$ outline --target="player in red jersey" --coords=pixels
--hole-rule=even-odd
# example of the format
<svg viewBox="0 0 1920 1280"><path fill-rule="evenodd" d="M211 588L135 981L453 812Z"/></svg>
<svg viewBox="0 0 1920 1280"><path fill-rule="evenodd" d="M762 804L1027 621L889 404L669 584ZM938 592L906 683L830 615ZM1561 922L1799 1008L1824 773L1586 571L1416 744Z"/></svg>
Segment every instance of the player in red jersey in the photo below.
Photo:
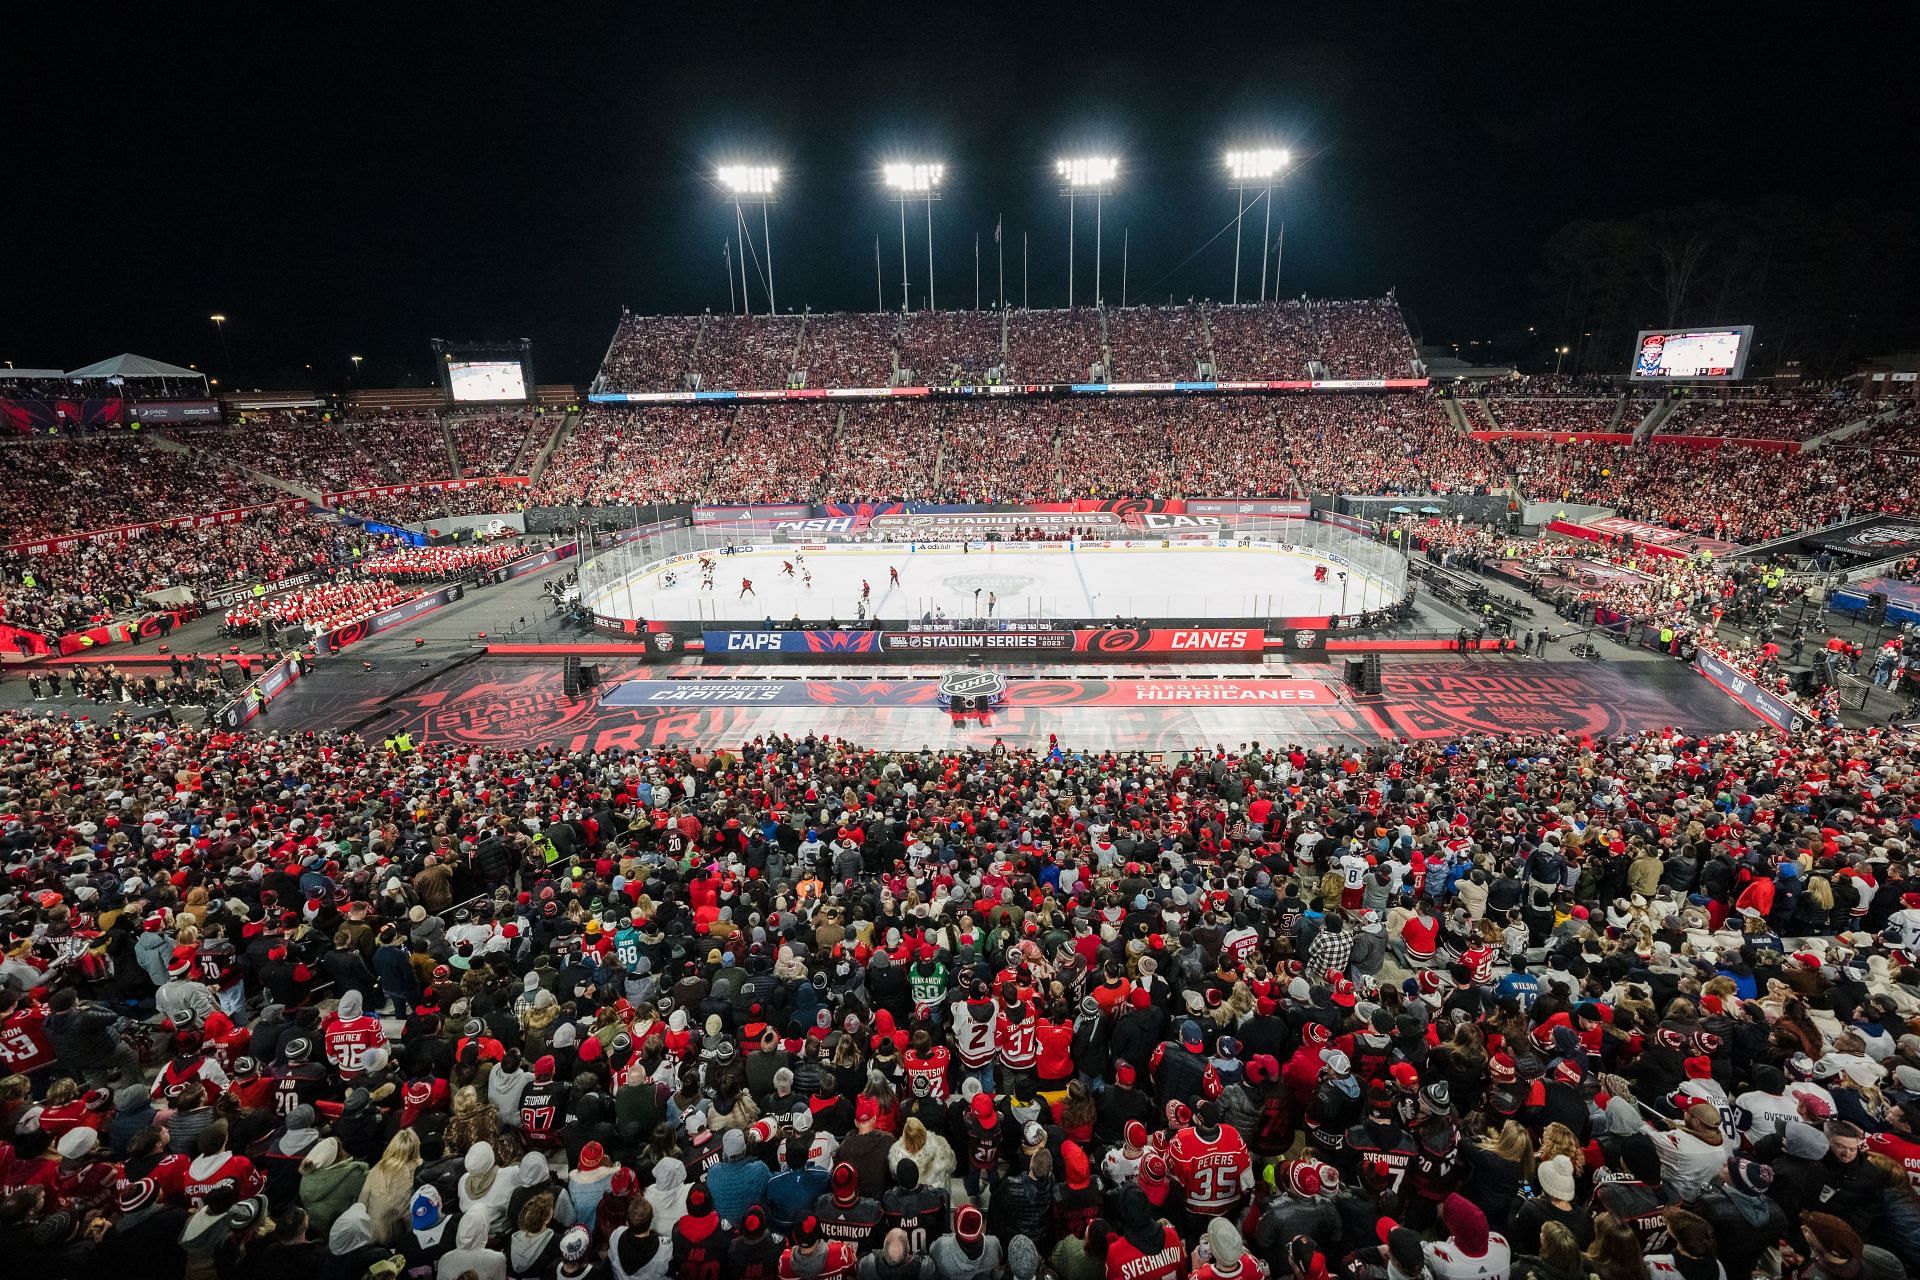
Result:
<svg viewBox="0 0 1920 1280"><path fill-rule="evenodd" d="M1195 1124L1173 1135L1167 1154L1170 1171L1182 1187L1189 1210L1196 1216L1230 1215L1240 1206L1252 1184L1252 1160L1244 1138L1233 1126L1222 1123L1218 1104L1210 1100L1201 1103L1195 1112Z"/></svg>
<svg viewBox="0 0 1920 1280"><path fill-rule="evenodd" d="M196 1144L197 1155L182 1153L169 1156L156 1166L152 1175L166 1197L191 1209L197 1208L215 1188L229 1182L243 1199L258 1195L265 1187L265 1177L246 1156L227 1151L228 1123L224 1118L214 1121L203 1130Z"/></svg>
<svg viewBox="0 0 1920 1280"><path fill-rule="evenodd" d="M743 598L748 595L755 595L752 580L743 577L740 591L737 598Z"/></svg>
<svg viewBox="0 0 1920 1280"><path fill-rule="evenodd" d="M850 1280L856 1273L859 1259L854 1246L844 1241L828 1240L823 1237L820 1220L809 1213L796 1226L790 1238L791 1244L781 1255L778 1273L780 1280Z"/></svg>
<svg viewBox="0 0 1920 1280"><path fill-rule="evenodd" d="M899 586L901 581L897 567L889 566L889 572L890 586Z"/></svg>
<svg viewBox="0 0 1920 1280"><path fill-rule="evenodd" d="M946 1047L933 1044L930 1032L922 1028L914 1032L909 1048L903 1056L902 1065L911 1087L912 1081L924 1079L927 1083L927 1095L944 1104L949 1096L948 1073L952 1054Z"/></svg>
<svg viewBox="0 0 1920 1280"><path fill-rule="evenodd" d="M52 1065L55 1057L51 1040L45 1029L46 1009L29 996L12 992L0 993L0 1073L25 1075Z"/></svg>
<svg viewBox="0 0 1920 1280"><path fill-rule="evenodd" d="M359 991L350 989L341 998L335 1012L324 1024L322 1034L325 1056L347 1081L354 1080L364 1073L364 1059L371 1049L388 1047L388 1038L378 1018L365 1014L363 998Z"/></svg>
<svg viewBox="0 0 1920 1280"><path fill-rule="evenodd" d="M1119 1197L1118 1212L1120 1231L1110 1239L1106 1255L1105 1280L1179 1280L1187 1274L1188 1258L1179 1235L1172 1226L1155 1216L1145 1193L1136 1186L1123 1189Z"/></svg>
<svg viewBox="0 0 1920 1280"><path fill-rule="evenodd" d="M1193 1280L1266 1280L1270 1270L1265 1262L1247 1251L1242 1235L1230 1219L1220 1217L1208 1223L1204 1242L1199 1251L1206 1258L1197 1264L1193 1273Z"/></svg>

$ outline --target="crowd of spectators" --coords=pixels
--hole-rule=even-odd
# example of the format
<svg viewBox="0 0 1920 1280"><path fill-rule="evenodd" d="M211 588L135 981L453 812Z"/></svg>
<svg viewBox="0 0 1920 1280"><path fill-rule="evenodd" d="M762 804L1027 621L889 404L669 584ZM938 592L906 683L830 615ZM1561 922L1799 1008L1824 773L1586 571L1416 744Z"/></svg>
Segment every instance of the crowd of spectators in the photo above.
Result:
<svg viewBox="0 0 1920 1280"><path fill-rule="evenodd" d="M390 412L343 419L338 425L348 440L374 460L390 482L405 483L452 478L455 473L441 419L430 413Z"/></svg>
<svg viewBox="0 0 1920 1280"><path fill-rule="evenodd" d="M527 464L532 460L529 450L537 451L542 440L535 443L535 424L546 425L548 420L536 416L531 409L515 409L454 418L449 424L463 476L488 477L527 473L524 465L516 467L525 453Z"/></svg>
<svg viewBox="0 0 1920 1280"><path fill-rule="evenodd" d="M978 385L984 383L990 370L1003 364L1002 339L1002 315L998 312L950 311L922 311L902 316L898 337L898 362L901 369L913 372L912 384L934 386L956 384Z"/></svg>
<svg viewBox="0 0 1920 1280"><path fill-rule="evenodd" d="M1106 311L1107 342L1111 363L1109 381L1132 381L1191 380L1199 375L1199 365L1208 358L1205 324L1199 305L1191 302L1181 305L1110 308Z"/></svg>
<svg viewBox="0 0 1920 1280"><path fill-rule="evenodd" d="M83 702L98 706L120 707L129 704L147 708L214 707L230 699L233 687L220 678L218 661L201 662L195 658L190 672L177 663L174 675L146 669L137 674L113 664L87 667L36 667L27 672L26 683L33 702Z"/></svg>
<svg viewBox="0 0 1920 1280"><path fill-rule="evenodd" d="M701 499L719 502L769 503L807 501L817 490L827 469L839 407L811 402L803 405L745 405L721 411L727 418L723 448L715 458Z"/></svg>
<svg viewBox="0 0 1920 1280"><path fill-rule="evenodd" d="M245 420L228 428L168 433L184 445L228 458L238 465L290 481L322 493L389 483L389 479L362 450L355 447L328 421L317 416L281 411Z"/></svg>
<svg viewBox="0 0 1920 1280"><path fill-rule="evenodd" d="M1503 486L1506 473L1491 449L1455 427L1438 401L1427 394L1373 395L1317 393L1275 398L1276 422L1297 492L1304 494L1435 494L1483 492Z"/></svg>
<svg viewBox="0 0 1920 1280"><path fill-rule="evenodd" d="M630 503L686 502L702 492L705 479L720 453L731 418L727 410L704 407L650 408L643 411L588 409L541 473L532 500L543 505L612 505Z"/></svg>
<svg viewBox="0 0 1920 1280"><path fill-rule="evenodd" d="M369 494L342 500L339 505L343 511L362 518L396 526L422 524L428 525L440 518L511 512L521 510L529 491L525 485L488 483L418 489L412 492Z"/></svg>
<svg viewBox="0 0 1920 1280"><path fill-rule="evenodd" d="M200 377L142 377L128 378L117 384L105 378L35 377L21 376L8 369L0 368L0 398L23 399L70 399L93 398L152 400L208 398L209 390L206 380Z"/></svg>
<svg viewBox="0 0 1920 1280"><path fill-rule="evenodd" d="M156 611L160 607L146 596L172 588L186 588L198 597L215 588L248 583L272 584L287 577L340 562L348 553L348 530L324 516L270 510L244 522L191 529L155 528L130 541L76 542L42 554L0 553L0 620L52 636Z"/></svg>
<svg viewBox="0 0 1920 1280"><path fill-rule="evenodd" d="M1309 376L1313 362L1323 362L1332 378L1409 377L1414 352L1402 315L1392 299L1345 301L1292 300L1263 303L1008 311L1002 312L965 310L809 315L804 320L790 316L622 317L596 383L603 391L684 391L683 374L696 370L709 389L783 389L793 369L805 369L809 387L885 386L898 365L920 385L981 384L1004 359L1008 378L1031 382L1081 382L1111 354L1107 380L1188 379L1211 352L1219 378L1234 380L1297 379Z"/></svg>
<svg viewBox="0 0 1920 1280"><path fill-rule="evenodd" d="M1548 374L1527 374L1472 384L1472 394L1489 398L1538 398L1565 397L1577 399L1617 399L1620 393L1619 379L1600 375Z"/></svg>
<svg viewBox="0 0 1920 1280"><path fill-rule="evenodd" d="M808 388L873 388L891 385L894 373L893 356L899 321L894 313L846 313L808 314L797 365L805 371Z"/></svg>
<svg viewBox="0 0 1920 1280"><path fill-rule="evenodd" d="M276 635L292 628L314 638L370 617L419 593L416 586L399 584L389 579L340 579L241 602L228 609L222 621L223 630L231 636Z"/></svg>
<svg viewBox="0 0 1920 1280"><path fill-rule="evenodd" d="M943 405L940 415L940 488L942 501L974 503L1049 501L1060 499L1061 487L1056 439L1062 419L1070 413L1067 401L1010 399Z"/></svg>
<svg viewBox="0 0 1920 1280"><path fill-rule="evenodd" d="M1497 446L1523 492L1536 500L1591 503L1615 508L1622 516L1727 541L1752 543L1882 510L1912 510L1920 495L1912 470L1870 449L1840 449L1794 454L1729 444L1716 449L1657 443L1647 446L1503 440Z"/></svg>
<svg viewBox="0 0 1920 1280"><path fill-rule="evenodd" d="M1474 736L1324 747L1225 746L1168 759L1005 748L883 752L816 736L623 754L141 726L3 713L14 755L0 1016L15 1074L0 1083L0 1237L21 1274L704 1280L1263 1280L1745 1280L1902 1280L1920 1255L1919 786L1910 745L1878 732Z"/></svg>
<svg viewBox="0 0 1920 1280"><path fill-rule="evenodd" d="M516 542L439 546L397 547L363 560L359 566L361 572L383 579L419 582L445 581L496 568L522 556L525 552Z"/></svg>
<svg viewBox="0 0 1920 1280"><path fill-rule="evenodd" d="M684 377L694 366L694 358L705 316L644 316L624 311L600 371L597 388L609 392L684 391Z"/></svg>
<svg viewBox="0 0 1920 1280"><path fill-rule="evenodd" d="M794 367L801 322L799 317L762 315L716 315L708 318L695 359L695 369L701 374L702 388L717 390L787 388Z"/></svg>
<svg viewBox="0 0 1920 1280"><path fill-rule="evenodd" d="M858 401L845 405L845 421L821 486L821 491L841 500L927 500L932 494L941 410L928 401L892 402Z"/></svg>
<svg viewBox="0 0 1920 1280"><path fill-rule="evenodd" d="M1704 396L1680 401L1657 427L1656 434L1797 440L1806 440L1857 421L1866 415L1867 409L1849 393L1826 393L1788 394L1731 394L1709 398Z"/></svg>
<svg viewBox="0 0 1920 1280"><path fill-rule="evenodd" d="M1216 377L1222 380L1273 380L1306 378L1309 374L1309 365L1320 353L1320 337L1306 303L1300 299L1239 305L1213 304L1204 309Z"/></svg>
<svg viewBox="0 0 1920 1280"><path fill-rule="evenodd" d="M1383 396L1316 393L1284 396L1000 399L945 403L879 401L845 405L846 423L836 443L833 432L839 408L814 404L672 407L638 413L591 410L555 455L535 488L541 502L601 504L631 501L767 502L911 495L951 502L1051 501L1066 496L1269 496L1323 492L1407 494L1473 492L1502 486L1506 473L1488 448L1457 430L1437 401L1426 395Z"/></svg>
<svg viewBox="0 0 1920 1280"><path fill-rule="evenodd" d="M1637 420L1615 422L1615 415L1620 412L1620 398L1593 399L1568 396L1531 398L1507 395L1469 403L1470 420L1476 429L1579 434L1614 431L1628 433L1637 425Z"/></svg>
<svg viewBox="0 0 1920 1280"><path fill-rule="evenodd" d="M234 469L210 450L185 453L135 433L108 433L84 439L19 440L0 444L0 466L7 480L0 488L0 527L6 528L9 542L262 504L285 498L287 494Z"/></svg>
<svg viewBox="0 0 1920 1280"><path fill-rule="evenodd" d="M1070 309L1033 311L1016 309L1007 315L1007 381L1034 383L1070 383L1106 379L1094 378L1094 370L1104 362L1100 312L1094 307L1078 307Z"/></svg>
<svg viewBox="0 0 1920 1280"><path fill-rule="evenodd" d="M1391 298L1312 302L1312 314L1318 331L1320 357L1329 377L1339 379L1410 377L1415 354L1401 310Z"/></svg>

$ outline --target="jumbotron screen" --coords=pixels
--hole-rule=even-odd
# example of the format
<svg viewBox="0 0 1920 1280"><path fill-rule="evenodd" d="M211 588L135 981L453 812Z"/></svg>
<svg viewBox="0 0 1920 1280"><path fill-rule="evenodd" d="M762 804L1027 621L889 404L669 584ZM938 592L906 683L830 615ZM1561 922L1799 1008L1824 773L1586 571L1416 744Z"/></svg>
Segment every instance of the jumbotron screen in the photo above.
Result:
<svg viewBox="0 0 1920 1280"><path fill-rule="evenodd" d="M452 361L448 363L451 395L455 402L525 401L527 397L523 367L518 361Z"/></svg>
<svg viewBox="0 0 1920 1280"><path fill-rule="evenodd" d="M1742 377L1752 339L1752 325L1715 329L1641 331L1638 335L1631 377L1633 381L1700 380L1737 381Z"/></svg>

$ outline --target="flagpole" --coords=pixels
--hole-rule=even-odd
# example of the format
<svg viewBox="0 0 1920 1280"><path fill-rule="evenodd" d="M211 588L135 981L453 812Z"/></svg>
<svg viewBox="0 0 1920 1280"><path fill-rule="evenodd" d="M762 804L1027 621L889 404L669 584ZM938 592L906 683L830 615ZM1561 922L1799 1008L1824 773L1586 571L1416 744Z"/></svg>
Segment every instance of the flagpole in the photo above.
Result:
<svg viewBox="0 0 1920 1280"><path fill-rule="evenodd" d="M998 265L998 291L999 309L1005 310L1004 276L1003 215L997 215L996 228L996 253Z"/></svg>
<svg viewBox="0 0 1920 1280"><path fill-rule="evenodd" d="M731 240L723 241L723 260L729 291L729 314L737 313L738 306L733 284L733 276L731 258Z"/></svg>
<svg viewBox="0 0 1920 1280"><path fill-rule="evenodd" d="M1022 281L1023 295L1023 310L1028 309L1028 233L1023 232L1023 253L1022 257L1023 275Z"/></svg>
<svg viewBox="0 0 1920 1280"><path fill-rule="evenodd" d="M880 238L876 236L875 246L876 256L876 293L877 301L876 312L882 312L886 311L882 281L881 253Z"/></svg>
<svg viewBox="0 0 1920 1280"><path fill-rule="evenodd" d="M976 275L976 298L975 309L977 312L980 308L980 247L979 234L976 232L975 241Z"/></svg>
<svg viewBox="0 0 1920 1280"><path fill-rule="evenodd" d="M1123 228L1123 269L1122 304L1123 309L1126 305L1128 258L1130 243L1130 228Z"/></svg>

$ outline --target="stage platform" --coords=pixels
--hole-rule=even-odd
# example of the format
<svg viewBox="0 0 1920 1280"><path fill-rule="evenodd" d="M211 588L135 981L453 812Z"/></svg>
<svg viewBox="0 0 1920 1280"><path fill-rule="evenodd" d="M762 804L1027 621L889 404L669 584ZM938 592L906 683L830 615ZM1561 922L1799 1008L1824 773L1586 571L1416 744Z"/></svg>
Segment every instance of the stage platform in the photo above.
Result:
<svg viewBox="0 0 1920 1280"><path fill-rule="evenodd" d="M565 696L559 661L493 658L367 673L327 663L253 727L320 730L356 727L370 736L409 730L417 741L515 749L544 747L567 751L737 745L760 735L821 733L889 749L993 744L1044 747L1053 735L1068 749L1173 752L1244 743L1354 744L1512 733L1619 734L1677 724L1700 733L1759 727L1759 722L1686 667L1642 664L1627 667L1492 657L1385 663L1381 696L1360 697L1342 683L1334 666L1293 666L1285 678L1220 663L1128 668L985 664L1008 677L1004 705L990 713L953 717L936 698L938 681L952 666L894 666L874 678L847 678L847 668L735 667L724 674L662 679L662 667L610 660L600 664L602 687L582 698Z"/></svg>

